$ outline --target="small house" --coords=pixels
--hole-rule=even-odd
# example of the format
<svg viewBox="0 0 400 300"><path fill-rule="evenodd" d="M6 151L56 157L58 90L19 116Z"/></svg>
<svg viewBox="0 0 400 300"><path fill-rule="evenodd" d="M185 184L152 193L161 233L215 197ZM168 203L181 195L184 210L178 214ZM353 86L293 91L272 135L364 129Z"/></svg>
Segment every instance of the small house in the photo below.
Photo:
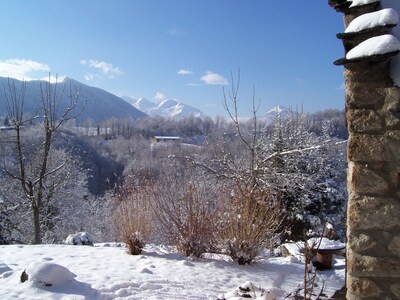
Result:
<svg viewBox="0 0 400 300"><path fill-rule="evenodd" d="M180 144L181 142L181 138L176 136L153 136L151 139L153 144L154 143L167 143Z"/></svg>

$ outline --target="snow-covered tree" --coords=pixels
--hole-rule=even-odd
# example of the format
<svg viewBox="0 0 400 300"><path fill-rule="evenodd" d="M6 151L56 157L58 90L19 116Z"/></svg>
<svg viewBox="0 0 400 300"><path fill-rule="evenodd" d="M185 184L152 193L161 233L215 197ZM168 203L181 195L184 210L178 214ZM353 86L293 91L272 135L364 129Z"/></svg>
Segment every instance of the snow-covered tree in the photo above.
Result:
<svg viewBox="0 0 400 300"><path fill-rule="evenodd" d="M290 112L284 121L278 115L272 132L267 132L264 137L263 148L266 163L265 184L286 203L292 224L292 238L302 238L305 228L313 227L316 220L321 226L327 221L338 224L343 223L346 194L346 165L345 142L331 137L329 130L330 122L322 122L321 127L322 135L318 136L310 131L308 115L301 113Z"/></svg>
<svg viewBox="0 0 400 300"><path fill-rule="evenodd" d="M221 136L208 139L207 149L202 156L190 156L184 157L218 178L229 181L235 181L248 190L266 193L272 198L281 200L286 208L288 216L286 225L292 228L287 231L284 223L280 230L286 237L297 238L303 238L304 230L313 226L316 220L322 225L326 220L333 224L343 224L345 202L346 196L346 168L345 143L335 138L331 138L329 122L322 123L321 135L316 134L310 130L310 120L307 114L290 111L285 118L277 114L275 124L269 126L258 120L258 107L253 100L253 115L250 121L242 122L238 115L238 86L234 86L228 96L225 96L225 107L230 117L231 124Z"/></svg>
<svg viewBox="0 0 400 300"><path fill-rule="evenodd" d="M41 101L38 109L38 113L34 118L41 124L38 131L35 134L37 139L35 144L30 143L29 139L33 137L28 134L27 125L31 123L32 118L27 118L24 114L24 109L26 86L23 81L20 87L16 87L16 82L10 79L7 87L4 87L4 92L5 104L7 108L10 122L15 134L12 138L14 165L4 164L4 172L11 179L18 183L20 195L24 200L25 204L31 211L31 217L33 221L34 235L32 242L37 244L42 242L44 236L42 229L43 224L42 219L49 207L47 204L53 196L55 190L59 183L52 180L68 163L68 160L59 161L55 166L50 163L51 158L53 137L56 132L64 122L75 117L74 110L76 106L79 93L70 86L68 91L70 95L70 104L68 108L63 111L59 111L58 100L66 90L64 85L61 91L57 91L59 85L48 82L41 87Z"/></svg>

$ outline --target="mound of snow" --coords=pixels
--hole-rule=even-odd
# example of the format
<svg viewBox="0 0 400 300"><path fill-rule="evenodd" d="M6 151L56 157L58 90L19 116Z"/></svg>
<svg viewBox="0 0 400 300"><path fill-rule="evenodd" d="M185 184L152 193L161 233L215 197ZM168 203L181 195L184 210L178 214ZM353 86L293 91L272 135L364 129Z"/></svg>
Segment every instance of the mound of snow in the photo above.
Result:
<svg viewBox="0 0 400 300"><path fill-rule="evenodd" d="M54 263L48 262L32 262L24 271L28 277L28 280L35 284L43 286L54 286L58 287L69 283L73 281L76 275L71 272L66 268L60 265Z"/></svg>
<svg viewBox="0 0 400 300"><path fill-rule="evenodd" d="M276 287L272 287L267 289L255 286L252 282L248 281L233 290L233 291L218 295L218 300L227 300L240 299L249 298L261 300L274 300L283 294L282 290Z"/></svg>
<svg viewBox="0 0 400 300"><path fill-rule="evenodd" d="M377 26L394 25L398 24L399 20L399 16L395 9L387 8L382 10L362 15L354 19L348 26L345 31L346 33L357 32L367 29L372 28Z"/></svg>
<svg viewBox="0 0 400 300"><path fill-rule="evenodd" d="M347 59L353 59L370 56L384 54L400 50L400 42L397 38L390 34L386 34L381 36L373 37L361 43L349 51L346 56Z"/></svg>
<svg viewBox="0 0 400 300"><path fill-rule="evenodd" d="M71 234L67 237L67 238L64 243L70 245L86 245L93 246L93 239L92 235L86 232L77 232L79 233Z"/></svg>

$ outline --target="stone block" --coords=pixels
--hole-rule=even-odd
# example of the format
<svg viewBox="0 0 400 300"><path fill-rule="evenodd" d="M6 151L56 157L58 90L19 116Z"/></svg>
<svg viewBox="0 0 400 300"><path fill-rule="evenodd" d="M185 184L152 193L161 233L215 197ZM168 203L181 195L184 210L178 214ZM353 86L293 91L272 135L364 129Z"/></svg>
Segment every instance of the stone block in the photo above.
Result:
<svg viewBox="0 0 400 300"><path fill-rule="evenodd" d="M357 253L362 253L369 250L373 250L378 244L377 243L372 236L365 234L353 235L350 233L348 237L348 247L353 251Z"/></svg>
<svg viewBox="0 0 400 300"><path fill-rule="evenodd" d="M387 89L387 95L385 100L385 104L383 110L385 114L385 119L386 127L390 130L399 130L400 128L400 88L396 87L391 88Z"/></svg>
<svg viewBox="0 0 400 300"><path fill-rule="evenodd" d="M385 125L387 129L392 130L399 130L400 128L400 118L396 117L392 112L388 111L385 114Z"/></svg>
<svg viewBox="0 0 400 300"><path fill-rule="evenodd" d="M390 162L391 161L396 161L398 166L400 166L400 130L394 130L390 131L387 131L386 137L387 135L386 151L385 151L391 158Z"/></svg>
<svg viewBox="0 0 400 300"><path fill-rule="evenodd" d="M390 190L390 183L387 178L383 177L387 174L381 170L374 170L367 165L368 164L350 162L348 165L348 188L354 192L360 194L376 195L380 195L385 196Z"/></svg>
<svg viewBox="0 0 400 300"><path fill-rule="evenodd" d="M354 277L373 278L381 277L396 278L400 278L400 259L384 257L375 257L363 255L358 254L353 252L348 252L347 268L348 274Z"/></svg>
<svg viewBox="0 0 400 300"><path fill-rule="evenodd" d="M378 229L382 231L390 231L396 227L400 227L400 203L398 200L390 198L377 198L364 196L366 197L360 197L360 199L349 201L348 208L348 225L350 229L355 228L358 230L363 230Z"/></svg>
<svg viewBox="0 0 400 300"><path fill-rule="evenodd" d="M350 161L371 162L379 162L400 161L400 141L394 132L392 135L390 132L384 135L353 134L350 135L348 145L348 158Z"/></svg>
<svg viewBox="0 0 400 300"><path fill-rule="evenodd" d="M393 81L390 75L390 59L377 60L373 61L374 60L369 59L355 63L345 64L345 71L346 85L355 84L363 85L365 90L370 90L378 88L386 88L393 87Z"/></svg>
<svg viewBox="0 0 400 300"><path fill-rule="evenodd" d="M400 299L400 283L398 282L392 285L391 286L391 292L395 295L397 299Z"/></svg>
<svg viewBox="0 0 400 300"><path fill-rule="evenodd" d="M383 107L385 100L386 95L383 88L378 87L374 87L370 89L366 88L363 84L352 82L347 82L346 87L346 104L348 108L353 109L379 109Z"/></svg>
<svg viewBox="0 0 400 300"><path fill-rule="evenodd" d="M348 287L350 287L350 289L353 295L358 297L365 298L369 297L370 298L377 298L384 293L382 291L373 281L365 278L359 278L353 277L348 275L347 282ZM349 297L349 299L353 299L353 297Z"/></svg>
<svg viewBox="0 0 400 300"><path fill-rule="evenodd" d="M389 245L388 248L391 252L392 253L397 256L400 257L400 235L396 235L398 236L395 236Z"/></svg>
<svg viewBox="0 0 400 300"><path fill-rule="evenodd" d="M376 111L364 109L349 109L347 113L347 123L349 124L349 128L351 132L360 133L383 133L384 127L384 122L383 117L379 115Z"/></svg>

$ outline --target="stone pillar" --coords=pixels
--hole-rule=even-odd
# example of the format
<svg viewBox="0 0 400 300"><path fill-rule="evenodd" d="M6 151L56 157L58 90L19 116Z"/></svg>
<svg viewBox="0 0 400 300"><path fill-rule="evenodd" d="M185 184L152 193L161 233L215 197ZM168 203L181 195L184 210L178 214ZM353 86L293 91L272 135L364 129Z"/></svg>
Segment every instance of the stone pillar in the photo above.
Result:
<svg viewBox="0 0 400 300"><path fill-rule="evenodd" d="M390 60L397 52L353 60L341 59L335 63L345 66L346 96L346 117L349 131L348 152L348 192L349 196L347 218L347 299L400 299L400 89L395 87L390 75ZM329 4L338 10L345 13L345 26L356 16L379 9L379 1L367 7L349 8L351 2L330 0ZM362 41L362 34L341 34L346 52ZM371 29L367 38L374 35ZM376 32L381 32L381 28Z"/></svg>

